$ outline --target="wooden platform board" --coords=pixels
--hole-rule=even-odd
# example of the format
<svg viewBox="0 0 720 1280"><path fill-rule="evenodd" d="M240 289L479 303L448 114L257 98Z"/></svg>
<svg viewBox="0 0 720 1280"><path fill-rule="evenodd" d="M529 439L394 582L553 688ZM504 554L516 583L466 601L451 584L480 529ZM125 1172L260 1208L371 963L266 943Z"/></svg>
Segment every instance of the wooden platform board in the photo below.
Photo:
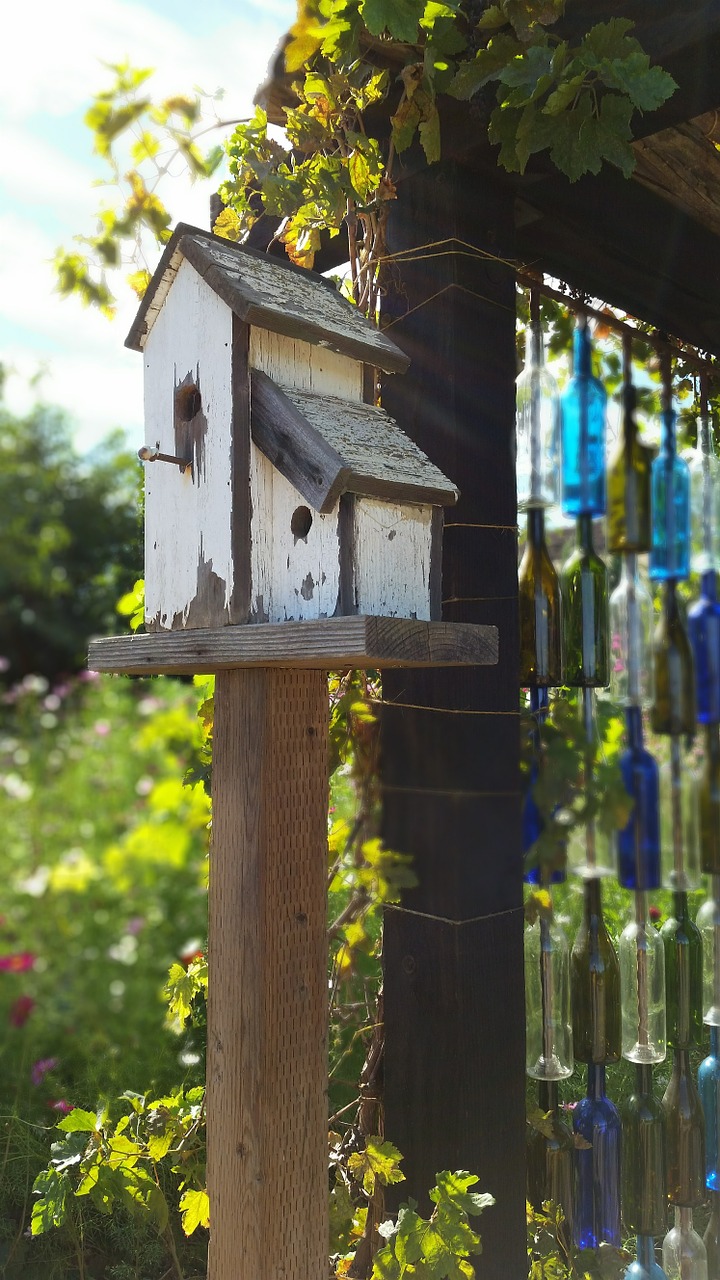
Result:
<svg viewBox="0 0 720 1280"><path fill-rule="evenodd" d="M158 674L200 674L254 667L330 670L350 668L416 667L494 665L498 660L498 632L495 626L367 616L344 616L312 621L228 626L217 628L100 638L90 642L88 667L96 672L139 675Z"/></svg>

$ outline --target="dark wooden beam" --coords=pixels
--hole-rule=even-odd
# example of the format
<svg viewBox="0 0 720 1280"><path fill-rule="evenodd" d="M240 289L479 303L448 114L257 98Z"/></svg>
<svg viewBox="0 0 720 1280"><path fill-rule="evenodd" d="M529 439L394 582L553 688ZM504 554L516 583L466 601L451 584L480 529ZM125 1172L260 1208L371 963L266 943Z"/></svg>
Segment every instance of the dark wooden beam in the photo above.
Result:
<svg viewBox="0 0 720 1280"><path fill-rule="evenodd" d="M506 1280L525 1275L523 920L519 782L516 526L514 451L515 304L513 271L504 264L477 256L460 242L496 253L500 227L513 226L512 200L496 185L475 191L471 176L458 164L447 162L407 177L389 222L390 252L413 249L415 261L395 262L388 277L384 319L412 359L407 375L385 380L383 405L460 488L460 501L446 516L443 561L443 618L499 625L501 658L490 679L481 672L386 673L383 677L383 831L389 846L412 854L419 885L386 914L384 953L386 1044L385 1079L385 1133L404 1153L407 1178L396 1198L411 1195L427 1208L427 1193L440 1169L467 1168L498 1201L481 1219L485 1280Z"/></svg>

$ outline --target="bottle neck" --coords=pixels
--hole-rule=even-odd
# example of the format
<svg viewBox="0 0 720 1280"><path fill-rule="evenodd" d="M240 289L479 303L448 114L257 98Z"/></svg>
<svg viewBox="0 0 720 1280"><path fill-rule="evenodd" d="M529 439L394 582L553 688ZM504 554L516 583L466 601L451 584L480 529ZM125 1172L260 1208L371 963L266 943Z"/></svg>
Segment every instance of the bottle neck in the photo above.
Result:
<svg viewBox="0 0 720 1280"><path fill-rule="evenodd" d="M636 1089L638 1094L648 1098L652 1096L653 1083L652 1068L651 1064L642 1063L636 1065Z"/></svg>
<svg viewBox="0 0 720 1280"><path fill-rule="evenodd" d="M540 1109L544 1112L550 1112L557 1115L559 1103L559 1097L557 1081L542 1080L538 1082L538 1100Z"/></svg>
<svg viewBox="0 0 720 1280"><path fill-rule="evenodd" d="M573 373L575 377L587 378L591 377L591 344L586 317L578 317L574 333L573 346Z"/></svg>
<svg viewBox="0 0 720 1280"><path fill-rule="evenodd" d="M676 621L679 616L679 610L675 579L671 578L666 581L663 606L666 617L668 622Z"/></svg>
<svg viewBox="0 0 720 1280"><path fill-rule="evenodd" d="M604 1064L598 1064L592 1063L588 1065L587 1090L587 1097L599 1100L605 1096L606 1076L606 1068Z"/></svg>
<svg viewBox="0 0 720 1280"><path fill-rule="evenodd" d="M636 1247L637 1251L637 1260L645 1269L650 1275L655 1264L654 1238L652 1236L638 1235Z"/></svg>
<svg viewBox="0 0 720 1280"><path fill-rule="evenodd" d="M661 444L661 452L668 458L674 457L676 452L676 438L675 427L676 415L672 408L663 410L662 417Z"/></svg>
<svg viewBox="0 0 720 1280"><path fill-rule="evenodd" d="M529 544L533 547L539 549L544 545L545 539L545 510L541 507L531 507L527 513L527 535Z"/></svg>
<svg viewBox="0 0 720 1280"><path fill-rule="evenodd" d="M689 1052L689 1048L676 1048L674 1054L673 1075L681 1077L689 1077L690 1073Z"/></svg>
<svg viewBox="0 0 720 1280"><path fill-rule="evenodd" d="M599 876L586 879L584 887L584 907L585 923L589 929L594 923L602 920L602 904L600 882Z"/></svg>
<svg viewBox="0 0 720 1280"><path fill-rule="evenodd" d="M688 903L687 892L683 890L675 890L673 893L673 910L674 918L681 923L687 920L688 916Z"/></svg>
<svg viewBox="0 0 720 1280"><path fill-rule="evenodd" d="M642 749L643 745L642 709L636 705L627 705L625 712L628 746L632 749Z"/></svg>
<svg viewBox="0 0 720 1280"><path fill-rule="evenodd" d="M720 1029L716 1026L710 1026L710 1055L715 1058L720 1057Z"/></svg>
<svg viewBox="0 0 720 1280"><path fill-rule="evenodd" d="M578 516L577 521L577 539L579 547L586 553L590 554L594 551L593 542L593 520L590 514L585 513Z"/></svg>
<svg viewBox="0 0 720 1280"><path fill-rule="evenodd" d="M626 450L630 451L637 437L638 430L635 415L637 400L636 389L632 382L626 382L623 391L623 437Z"/></svg>
<svg viewBox="0 0 720 1280"><path fill-rule="evenodd" d="M541 370L544 365L544 350L542 328L540 321L534 320L527 326L525 338L525 370Z"/></svg>
<svg viewBox="0 0 720 1280"><path fill-rule="evenodd" d="M687 1233L693 1230L693 1214L691 1208L685 1207L675 1206L674 1217L674 1221L675 1229L682 1233Z"/></svg>
<svg viewBox="0 0 720 1280"><path fill-rule="evenodd" d="M717 597L717 583L715 569L704 571L700 576L701 594L706 598L712 601L716 601Z"/></svg>

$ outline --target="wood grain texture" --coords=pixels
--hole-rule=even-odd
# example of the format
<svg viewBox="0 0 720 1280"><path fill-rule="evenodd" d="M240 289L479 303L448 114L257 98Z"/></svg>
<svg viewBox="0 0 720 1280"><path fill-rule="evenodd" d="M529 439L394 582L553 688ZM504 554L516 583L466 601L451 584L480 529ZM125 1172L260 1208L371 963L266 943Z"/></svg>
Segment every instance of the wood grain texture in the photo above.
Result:
<svg viewBox="0 0 720 1280"><path fill-rule="evenodd" d="M693 218L715 234L720 236L720 156L713 142L713 130L720 137L717 112L711 112L697 119L640 139L633 144L636 160L634 179L651 189L671 204L691 214ZM720 87L717 96L720 102Z"/></svg>
<svg viewBox="0 0 720 1280"><path fill-rule="evenodd" d="M408 503L395 503L357 496L354 505L354 525L352 540L356 607L359 613L430 620L431 615L431 565L433 512L439 508Z"/></svg>
<svg viewBox="0 0 720 1280"><path fill-rule="evenodd" d="M268 460L317 512L330 513L344 489L349 472L343 459L323 435L311 425L282 388L260 370L253 370L251 377L251 420L253 441Z"/></svg>
<svg viewBox="0 0 720 1280"><path fill-rule="evenodd" d="M494 626L357 616L296 623L268 624L157 634L140 634L103 638L90 642L89 669L101 672L124 674L200 674L250 667L275 667L326 670L354 667L455 666L494 665L498 660L498 631Z"/></svg>
<svg viewBox="0 0 720 1280"><path fill-rule="evenodd" d="M328 751L328 701L326 680L320 672L243 671L223 673L216 683L213 780L213 833L210 859L207 1090L208 1179L211 1217L208 1280L326 1280L328 1263L327 1124L327 975L326 904Z"/></svg>
<svg viewBox="0 0 720 1280"><path fill-rule="evenodd" d="M349 400L363 400L364 364L320 346L254 326L250 330L250 344L249 361L252 369L261 371L274 381L282 385L296 387L313 392L319 396L330 395Z"/></svg>

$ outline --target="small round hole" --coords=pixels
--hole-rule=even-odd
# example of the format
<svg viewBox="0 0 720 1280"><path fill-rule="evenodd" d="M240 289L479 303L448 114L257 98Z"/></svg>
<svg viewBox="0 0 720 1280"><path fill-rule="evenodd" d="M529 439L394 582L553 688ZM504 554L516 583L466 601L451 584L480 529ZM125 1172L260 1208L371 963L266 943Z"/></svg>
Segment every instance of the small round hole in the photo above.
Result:
<svg viewBox="0 0 720 1280"><path fill-rule="evenodd" d="M176 414L180 421L189 422L200 412L202 405L200 390L195 384L189 384L178 389L175 402L176 406Z"/></svg>
<svg viewBox="0 0 720 1280"><path fill-rule="evenodd" d="M291 531L295 539L306 539L312 526L312 514L309 508L305 506L301 506L295 509L291 518Z"/></svg>

